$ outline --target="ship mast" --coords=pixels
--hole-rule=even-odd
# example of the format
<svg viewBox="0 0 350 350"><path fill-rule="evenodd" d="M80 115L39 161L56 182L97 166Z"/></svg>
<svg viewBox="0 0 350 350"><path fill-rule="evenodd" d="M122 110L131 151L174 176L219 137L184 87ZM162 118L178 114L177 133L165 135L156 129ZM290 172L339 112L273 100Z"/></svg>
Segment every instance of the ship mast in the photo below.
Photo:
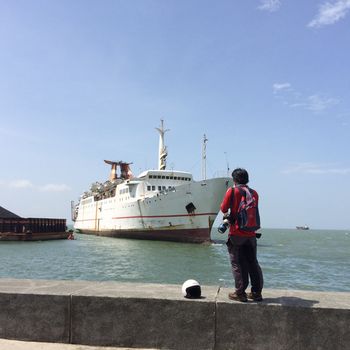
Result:
<svg viewBox="0 0 350 350"><path fill-rule="evenodd" d="M206 180L206 144L208 140L206 137L206 136L204 133L202 148L202 179L205 180Z"/></svg>
<svg viewBox="0 0 350 350"><path fill-rule="evenodd" d="M163 124L164 120L162 118L161 120L161 124L160 128L156 128L156 130L158 130L160 136L159 141L159 155L158 170L165 170L166 166L167 149L165 145L164 147L164 136L165 132L169 131L169 129L164 129Z"/></svg>

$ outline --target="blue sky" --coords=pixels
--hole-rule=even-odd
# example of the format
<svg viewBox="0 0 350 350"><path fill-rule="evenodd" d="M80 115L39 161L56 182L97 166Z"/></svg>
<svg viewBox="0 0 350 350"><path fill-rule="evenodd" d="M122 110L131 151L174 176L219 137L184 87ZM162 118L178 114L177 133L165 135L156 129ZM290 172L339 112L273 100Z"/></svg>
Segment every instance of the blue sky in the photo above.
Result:
<svg viewBox="0 0 350 350"><path fill-rule="evenodd" d="M70 201L75 199L93 182L106 180L110 171L102 159L131 161L134 174L157 166L158 135L155 129L163 118L168 129L165 141L169 151L168 168L193 172L195 179L201 179L201 145L203 134L207 134L207 177L225 174L228 162L230 169L243 166L250 172L250 185L260 192L263 227L290 227L307 224L314 228L350 229L348 202L350 191L349 133L350 129L350 83L349 70L350 0L283 0L213 1L197 0L79 1L0 0L0 205L25 217L70 217Z"/></svg>

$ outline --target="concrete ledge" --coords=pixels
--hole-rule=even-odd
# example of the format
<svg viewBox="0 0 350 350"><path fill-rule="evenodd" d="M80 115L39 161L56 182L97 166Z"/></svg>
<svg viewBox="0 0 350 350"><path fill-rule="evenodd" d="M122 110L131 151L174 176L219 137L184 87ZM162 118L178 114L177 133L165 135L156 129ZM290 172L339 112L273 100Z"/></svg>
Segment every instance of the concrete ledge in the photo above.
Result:
<svg viewBox="0 0 350 350"><path fill-rule="evenodd" d="M203 299L189 300L182 297L180 285L169 285L72 281L57 281L0 279L0 338L23 340L80 344L95 346L104 346L167 349L300 349L350 349L350 293L323 293L300 291L264 290L264 303L241 303L230 301L227 296L229 290L210 286L202 286Z"/></svg>
<svg viewBox="0 0 350 350"><path fill-rule="evenodd" d="M72 342L93 345L115 345L127 347L149 347L173 349L213 349L215 336L215 299L218 288L212 287L206 288L206 297L195 302L183 298L181 292L181 286L161 285L129 284L101 283L94 284L72 297Z"/></svg>
<svg viewBox="0 0 350 350"><path fill-rule="evenodd" d="M35 340L57 342L68 342L69 338L69 305L70 307L69 297L65 297L48 295L0 294L0 337L5 338L29 340Z"/></svg>
<svg viewBox="0 0 350 350"><path fill-rule="evenodd" d="M68 282L23 280L5 279L0 279L0 338L37 341L42 341L68 343L70 339L71 294L85 286L85 282Z"/></svg>
<svg viewBox="0 0 350 350"><path fill-rule="evenodd" d="M5 350L156 350L158 349L142 348L135 348L107 347L82 345L66 344L59 343L37 342L22 341L14 340L0 339L0 349Z"/></svg>
<svg viewBox="0 0 350 350"><path fill-rule="evenodd" d="M265 350L276 349L301 349L305 350L324 349L345 349L350 347L350 293L323 293L302 291L264 290L264 302L246 304L227 301L228 290L223 289L219 294L217 300L216 321L217 319L216 344L215 349L221 350L234 349L254 349Z"/></svg>

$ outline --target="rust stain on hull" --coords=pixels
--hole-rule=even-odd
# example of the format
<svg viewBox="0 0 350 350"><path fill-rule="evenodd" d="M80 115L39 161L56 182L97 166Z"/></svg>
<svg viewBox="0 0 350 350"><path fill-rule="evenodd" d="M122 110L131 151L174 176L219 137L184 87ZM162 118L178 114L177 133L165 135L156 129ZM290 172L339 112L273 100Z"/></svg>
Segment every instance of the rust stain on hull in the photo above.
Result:
<svg viewBox="0 0 350 350"><path fill-rule="evenodd" d="M81 233L102 236L121 238L140 239L149 240L170 241L179 242L198 243L202 243L211 242L210 235L210 231L208 228L196 229L176 229L175 231L173 227L168 227L163 229L145 230L110 230L95 232L97 231L80 230Z"/></svg>

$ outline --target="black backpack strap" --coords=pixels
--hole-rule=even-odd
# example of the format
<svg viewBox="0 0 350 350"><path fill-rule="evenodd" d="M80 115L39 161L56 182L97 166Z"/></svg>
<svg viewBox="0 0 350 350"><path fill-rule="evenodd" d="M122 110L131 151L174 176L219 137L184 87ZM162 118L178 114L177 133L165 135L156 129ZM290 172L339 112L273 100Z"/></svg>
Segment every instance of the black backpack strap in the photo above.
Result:
<svg viewBox="0 0 350 350"><path fill-rule="evenodd" d="M238 187L238 188L239 191L242 197L243 195L246 199L246 191L245 191L240 187ZM247 188L249 189L248 185Z"/></svg>
<svg viewBox="0 0 350 350"><path fill-rule="evenodd" d="M232 209L234 204L234 198L235 188L237 188L239 191L241 195L242 196L246 197L246 192L239 187L233 187L232 186L232 190L230 200L230 209ZM247 185L247 187L251 194L252 192L252 191Z"/></svg>
<svg viewBox="0 0 350 350"><path fill-rule="evenodd" d="M230 198L230 216L229 214L231 224L233 224L236 220L236 218L234 214L233 215L233 211L235 196L235 187L232 187L232 190ZM241 194L241 189L239 189L239 186L238 188Z"/></svg>
<svg viewBox="0 0 350 350"><path fill-rule="evenodd" d="M237 187L232 187L232 190L230 198L230 219L231 223L234 223L236 219L237 218L233 215L232 210L234 206L235 188L237 188L239 191L241 196L243 196L246 200L246 192L238 186ZM250 188L247 185L248 190L252 193Z"/></svg>
<svg viewBox="0 0 350 350"><path fill-rule="evenodd" d="M251 188L247 186L247 188L251 195L253 196L254 192L255 191Z"/></svg>

